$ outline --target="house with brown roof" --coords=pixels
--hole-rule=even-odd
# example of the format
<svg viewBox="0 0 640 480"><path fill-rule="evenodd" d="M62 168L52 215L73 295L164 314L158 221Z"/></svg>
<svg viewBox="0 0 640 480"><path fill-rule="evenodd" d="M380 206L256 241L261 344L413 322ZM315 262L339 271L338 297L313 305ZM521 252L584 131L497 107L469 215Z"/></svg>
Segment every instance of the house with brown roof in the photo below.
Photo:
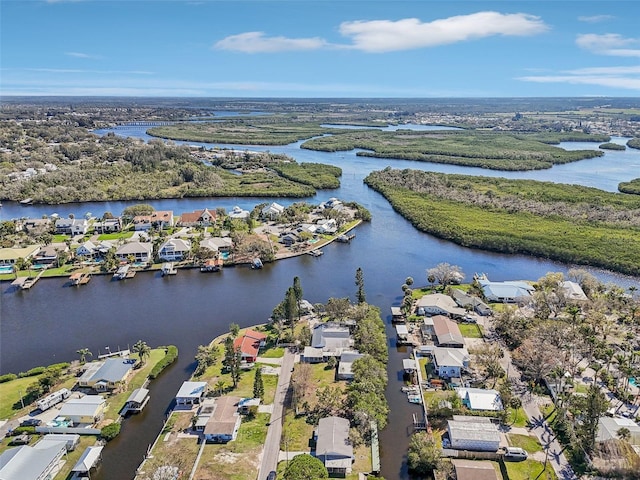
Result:
<svg viewBox="0 0 640 480"><path fill-rule="evenodd" d="M174 226L173 211L155 211L148 215L138 215L133 218L134 230L139 231L145 231L151 229L151 228L162 229Z"/></svg>
<svg viewBox="0 0 640 480"><path fill-rule="evenodd" d="M256 361L260 347L264 346L266 341L266 335L257 331L249 329L241 336L235 339L234 344L234 350L240 349L242 358L242 360L251 363L257 362Z"/></svg>
<svg viewBox="0 0 640 480"><path fill-rule="evenodd" d="M217 217L215 210L212 211L206 208L202 210L198 210L191 212L186 212L182 214L177 225L185 227L201 226L205 227L210 225L215 224Z"/></svg>
<svg viewBox="0 0 640 480"><path fill-rule="evenodd" d="M464 338L461 333L458 325L447 317L442 315L436 315L432 317L434 334L438 346L444 347L461 348L465 346Z"/></svg>
<svg viewBox="0 0 640 480"><path fill-rule="evenodd" d="M454 468L457 480L499 480L499 477L492 463L488 461L484 461L460 459L452 459L452 463Z"/></svg>
<svg viewBox="0 0 640 480"><path fill-rule="evenodd" d="M204 437L207 442L224 443L235 440L241 423L241 418L238 409L238 405L241 399L240 397L230 396L222 396L215 400L213 413L209 418L204 428Z"/></svg>

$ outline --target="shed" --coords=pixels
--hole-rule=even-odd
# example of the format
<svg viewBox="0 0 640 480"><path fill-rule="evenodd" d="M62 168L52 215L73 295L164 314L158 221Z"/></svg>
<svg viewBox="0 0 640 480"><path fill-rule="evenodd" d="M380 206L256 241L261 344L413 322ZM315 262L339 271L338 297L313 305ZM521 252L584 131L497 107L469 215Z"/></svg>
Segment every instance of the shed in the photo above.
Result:
<svg viewBox="0 0 640 480"><path fill-rule="evenodd" d="M207 382L196 382L184 381L175 398L177 405L190 405L199 404L202 398L205 394L208 386Z"/></svg>
<svg viewBox="0 0 640 480"><path fill-rule="evenodd" d="M138 388L133 391L127 400L124 409L123 413L132 412L139 412L142 410L149 400L149 390L145 388Z"/></svg>
<svg viewBox="0 0 640 480"><path fill-rule="evenodd" d="M417 371L417 365L415 360L413 359L403 359L403 368L406 373L411 373Z"/></svg>
<svg viewBox="0 0 640 480"><path fill-rule="evenodd" d="M101 455L103 446L89 446L83 453L71 471L74 473L81 473L79 474L87 473L93 468L97 467L101 459Z"/></svg>
<svg viewBox="0 0 640 480"><path fill-rule="evenodd" d="M65 446L67 451L72 451L76 448L80 441L80 434L46 434L42 438L38 443L44 446L49 442L65 442Z"/></svg>

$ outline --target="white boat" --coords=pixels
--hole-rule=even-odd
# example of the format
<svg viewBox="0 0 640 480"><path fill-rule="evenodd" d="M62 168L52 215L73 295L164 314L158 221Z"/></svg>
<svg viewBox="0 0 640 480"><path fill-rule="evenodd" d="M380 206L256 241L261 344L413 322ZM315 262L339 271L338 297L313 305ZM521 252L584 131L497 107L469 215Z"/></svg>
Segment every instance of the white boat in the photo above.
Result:
<svg viewBox="0 0 640 480"><path fill-rule="evenodd" d="M251 268L255 269L259 269L263 268L263 264L260 259L261 258L254 258L251 263Z"/></svg>
<svg viewBox="0 0 640 480"><path fill-rule="evenodd" d="M421 395L417 394L408 394L407 396L410 403L418 404L422 404L422 399Z"/></svg>
<svg viewBox="0 0 640 480"><path fill-rule="evenodd" d="M173 263L168 262L163 264L161 268L162 276L172 275L176 275L177 274L177 270Z"/></svg>
<svg viewBox="0 0 640 480"><path fill-rule="evenodd" d="M323 253L323 251L319 249L315 249L308 252L306 253L312 256L317 257L321 256Z"/></svg>

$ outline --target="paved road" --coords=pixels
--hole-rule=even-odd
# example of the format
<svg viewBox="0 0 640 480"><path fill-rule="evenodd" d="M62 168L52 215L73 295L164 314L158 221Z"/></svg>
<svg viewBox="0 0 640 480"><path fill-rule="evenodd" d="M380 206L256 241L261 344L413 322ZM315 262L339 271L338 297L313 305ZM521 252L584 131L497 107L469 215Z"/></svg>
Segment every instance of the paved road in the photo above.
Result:
<svg viewBox="0 0 640 480"><path fill-rule="evenodd" d="M504 355L500 362L502 366L507 373L508 378L511 383L514 394L518 396L522 401L523 408L526 413L532 427L530 431L536 436L545 450L548 454L548 462L553 468L559 480L578 480L563 452L563 448L557 441L553 432L539 409L538 403L539 397L530 393L525 385L522 381L520 371L513 365L509 350L503 345L501 345ZM486 330L489 325L485 325L485 332Z"/></svg>
<svg viewBox="0 0 640 480"><path fill-rule="evenodd" d="M281 370L275 395L270 422L264 446L262 460L258 480L265 480L270 471L276 470L280 451L280 442L282 433L283 415L285 398L288 391L291 378L291 373L296 355L287 349L282 360Z"/></svg>

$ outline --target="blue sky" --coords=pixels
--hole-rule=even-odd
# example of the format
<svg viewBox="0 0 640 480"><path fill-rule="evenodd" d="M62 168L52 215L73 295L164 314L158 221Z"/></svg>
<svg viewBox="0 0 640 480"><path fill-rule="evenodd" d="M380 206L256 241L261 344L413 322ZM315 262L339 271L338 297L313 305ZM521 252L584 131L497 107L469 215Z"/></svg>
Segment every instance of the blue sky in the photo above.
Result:
<svg viewBox="0 0 640 480"><path fill-rule="evenodd" d="M334 0L177 0L0 0L0 93L4 95L61 95L227 97L417 97L638 96L640 92L640 1L539 0L531 1Z"/></svg>

